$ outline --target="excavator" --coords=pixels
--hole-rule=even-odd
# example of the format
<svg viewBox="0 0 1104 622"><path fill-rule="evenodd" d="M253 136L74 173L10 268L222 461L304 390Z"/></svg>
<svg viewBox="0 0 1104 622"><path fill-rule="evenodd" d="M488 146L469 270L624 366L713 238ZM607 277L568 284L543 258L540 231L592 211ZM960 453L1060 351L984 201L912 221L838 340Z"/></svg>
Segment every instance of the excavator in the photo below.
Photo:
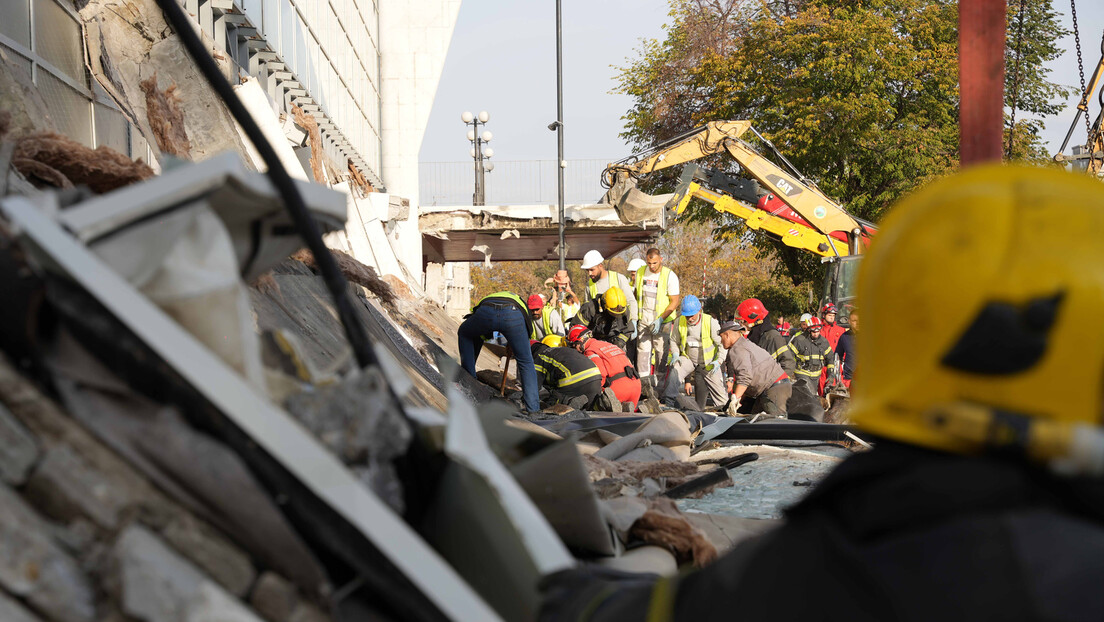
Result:
<svg viewBox="0 0 1104 622"><path fill-rule="evenodd" d="M1101 40L1101 56L1091 77L1086 86L1082 72L1081 81L1084 88L1076 108L1075 115L1062 144L1054 158L1059 163L1072 163L1075 170L1081 170L1098 177L1104 175L1104 38ZM1086 116L1084 121L1087 135L1085 144L1076 146L1073 153L1068 156L1065 152L1082 118L1082 114ZM1093 123L1089 123L1089 101L1095 92L1101 108ZM1080 42L1077 35L1078 56L1080 60Z"/></svg>
<svg viewBox="0 0 1104 622"><path fill-rule="evenodd" d="M821 302L845 306L853 300L859 259L877 228L871 223L855 217L826 196L746 120L710 122L647 150L610 164L603 173L603 186L608 189L603 201L615 206L622 213L656 208L661 204L680 216L693 198L702 199L718 211L731 214L743 220L750 229L763 233L787 246L814 253L829 265ZM679 165L686 165L679 186L673 194L652 196L636 188L640 179L652 173ZM694 160L718 153L727 153L751 179L736 178L692 164ZM787 168L782 168L761 154L742 138L749 131Z"/></svg>

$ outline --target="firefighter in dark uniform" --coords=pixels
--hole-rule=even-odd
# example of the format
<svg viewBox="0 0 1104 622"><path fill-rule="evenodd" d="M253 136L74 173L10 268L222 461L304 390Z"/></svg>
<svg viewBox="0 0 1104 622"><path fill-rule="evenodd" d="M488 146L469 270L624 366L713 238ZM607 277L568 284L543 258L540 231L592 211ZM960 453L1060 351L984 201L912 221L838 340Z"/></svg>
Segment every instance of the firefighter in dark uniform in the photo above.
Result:
<svg viewBox="0 0 1104 622"><path fill-rule="evenodd" d="M578 314L569 321L571 325L583 325L590 329L595 338L615 345L627 353L629 340L633 337L634 326L627 316L627 299L623 291L618 286L608 288L605 293L583 304Z"/></svg>
<svg viewBox="0 0 1104 622"><path fill-rule="evenodd" d="M581 410L602 392L603 384L602 375L596 364L585 355L570 347L555 347L564 341L562 337L552 335L539 342L534 340L531 345L538 381L548 389L555 403L564 404Z"/></svg>
<svg viewBox="0 0 1104 622"><path fill-rule="evenodd" d="M821 335L823 323L818 317L811 317L807 323L806 328L796 334L790 341L788 346L795 356L796 364L793 392L787 407L791 418L808 419L816 421L823 421L825 412L819 397L819 382L826 368L830 374L835 366L835 355L827 340Z"/></svg>
<svg viewBox="0 0 1104 622"><path fill-rule="evenodd" d="M781 527L742 543L712 565L678 577L617 579L592 569L550 577L542 620L695 621L734 611L747 620L1095 620L1104 610L1104 480L1104 328L1099 320L1104 298L1104 196L1096 179L1062 170L989 165L941 179L892 208L860 268L857 299L863 309L862 369L852 395L850 418L875 446L847 458L790 511Z"/></svg>
<svg viewBox="0 0 1104 622"><path fill-rule="evenodd" d="M751 342L765 350L776 360L783 370L792 380L795 376L796 362L793 353L789 348L787 339L781 335L771 322L766 321L768 311L760 300L753 298L742 301L737 308L737 315L749 330L747 337Z"/></svg>

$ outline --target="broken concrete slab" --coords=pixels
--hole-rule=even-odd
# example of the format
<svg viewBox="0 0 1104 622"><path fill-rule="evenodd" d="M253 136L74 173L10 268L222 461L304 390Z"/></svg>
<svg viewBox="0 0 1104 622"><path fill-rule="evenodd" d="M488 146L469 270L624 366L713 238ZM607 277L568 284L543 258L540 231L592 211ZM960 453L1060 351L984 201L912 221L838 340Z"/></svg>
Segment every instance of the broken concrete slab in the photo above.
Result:
<svg viewBox="0 0 1104 622"><path fill-rule="evenodd" d="M143 527L132 525L119 538L114 550L114 560L118 567L122 609L124 613L136 619L149 622L203 620L218 620L222 622L261 622L261 619Z"/></svg>
<svg viewBox="0 0 1104 622"><path fill-rule="evenodd" d="M6 595L0 590L0 620L7 622L43 622L37 617L19 603Z"/></svg>
<svg viewBox="0 0 1104 622"><path fill-rule="evenodd" d="M271 572L265 572L258 580L250 596L250 605L270 622L288 622L296 611L299 601L295 588L290 582Z"/></svg>
<svg viewBox="0 0 1104 622"><path fill-rule="evenodd" d="M37 459L39 452L36 441L33 436L11 413L6 407L0 404L0 479L9 484L18 486L24 483L30 469Z"/></svg>
<svg viewBox="0 0 1104 622"><path fill-rule="evenodd" d="M781 525L781 521L770 519L748 519L730 516L697 512L684 512L683 515L695 526L700 529L721 554L729 550L741 542L776 528Z"/></svg>
<svg viewBox="0 0 1104 622"><path fill-rule="evenodd" d="M7 486L0 485L0 559L0 585L10 593L24 599L35 609L56 622L92 622L96 615L93 587L75 560L53 541L45 520Z"/></svg>
<svg viewBox="0 0 1104 622"><path fill-rule="evenodd" d="M90 465L67 446L55 446L46 451L41 461L28 480L24 492L25 496L41 511L58 522L67 523L78 518L88 519L104 530L111 531L118 526L121 515L126 508L134 504L125 487Z"/></svg>
<svg viewBox="0 0 1104 622"><path fill-rule="evenodd" d="M170 545L207 574L229 592L238 597L244 597L257 575L250 560L245 553L226 538L209 526L188 514L181 514L162 530L161 535Z"/></svg>

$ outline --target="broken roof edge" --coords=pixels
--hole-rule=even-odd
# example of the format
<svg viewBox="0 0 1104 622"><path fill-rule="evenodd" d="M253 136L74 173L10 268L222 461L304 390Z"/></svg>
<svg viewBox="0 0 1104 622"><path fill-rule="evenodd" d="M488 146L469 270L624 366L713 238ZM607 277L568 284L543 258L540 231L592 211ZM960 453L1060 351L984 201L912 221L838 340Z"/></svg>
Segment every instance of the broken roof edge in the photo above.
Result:
<svg viewBox="0 0 1104 622"><path fill-rule="evenodd" d="M423 206L419 208L419 228L424 233L466 229L483 230L498 228L513 228L526 222L530 226L559 225L558 207L554 205L508 205L504 206ZM626 221L619 210L608 204L574 204L565 206L565 225L570 226L581 224L614 227L630 227L636 229L665 229L665 216L661 210L657 210L655 215L638 222Z"/></svg>

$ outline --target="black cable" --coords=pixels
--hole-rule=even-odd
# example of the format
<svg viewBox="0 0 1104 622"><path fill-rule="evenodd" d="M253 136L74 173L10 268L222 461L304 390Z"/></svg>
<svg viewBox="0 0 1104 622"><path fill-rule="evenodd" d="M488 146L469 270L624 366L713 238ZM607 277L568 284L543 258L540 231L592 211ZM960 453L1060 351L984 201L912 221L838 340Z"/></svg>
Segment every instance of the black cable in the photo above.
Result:
<svg viewBox="0 0 1104 622"><path fill-rule="evenodd" d="M279 193L296 228L314 257L322 277L333 298L338 315L359 366L363 368L378 363L369 338L364 328L357 319L348 293L348 284L331 253L322 240L320 229L304 203L302 197L273 148L237 96L197 34L191 21L176 0L155 0L207 82L228 108L234 119L239 123L267 166L267 175Z"/></svg>

